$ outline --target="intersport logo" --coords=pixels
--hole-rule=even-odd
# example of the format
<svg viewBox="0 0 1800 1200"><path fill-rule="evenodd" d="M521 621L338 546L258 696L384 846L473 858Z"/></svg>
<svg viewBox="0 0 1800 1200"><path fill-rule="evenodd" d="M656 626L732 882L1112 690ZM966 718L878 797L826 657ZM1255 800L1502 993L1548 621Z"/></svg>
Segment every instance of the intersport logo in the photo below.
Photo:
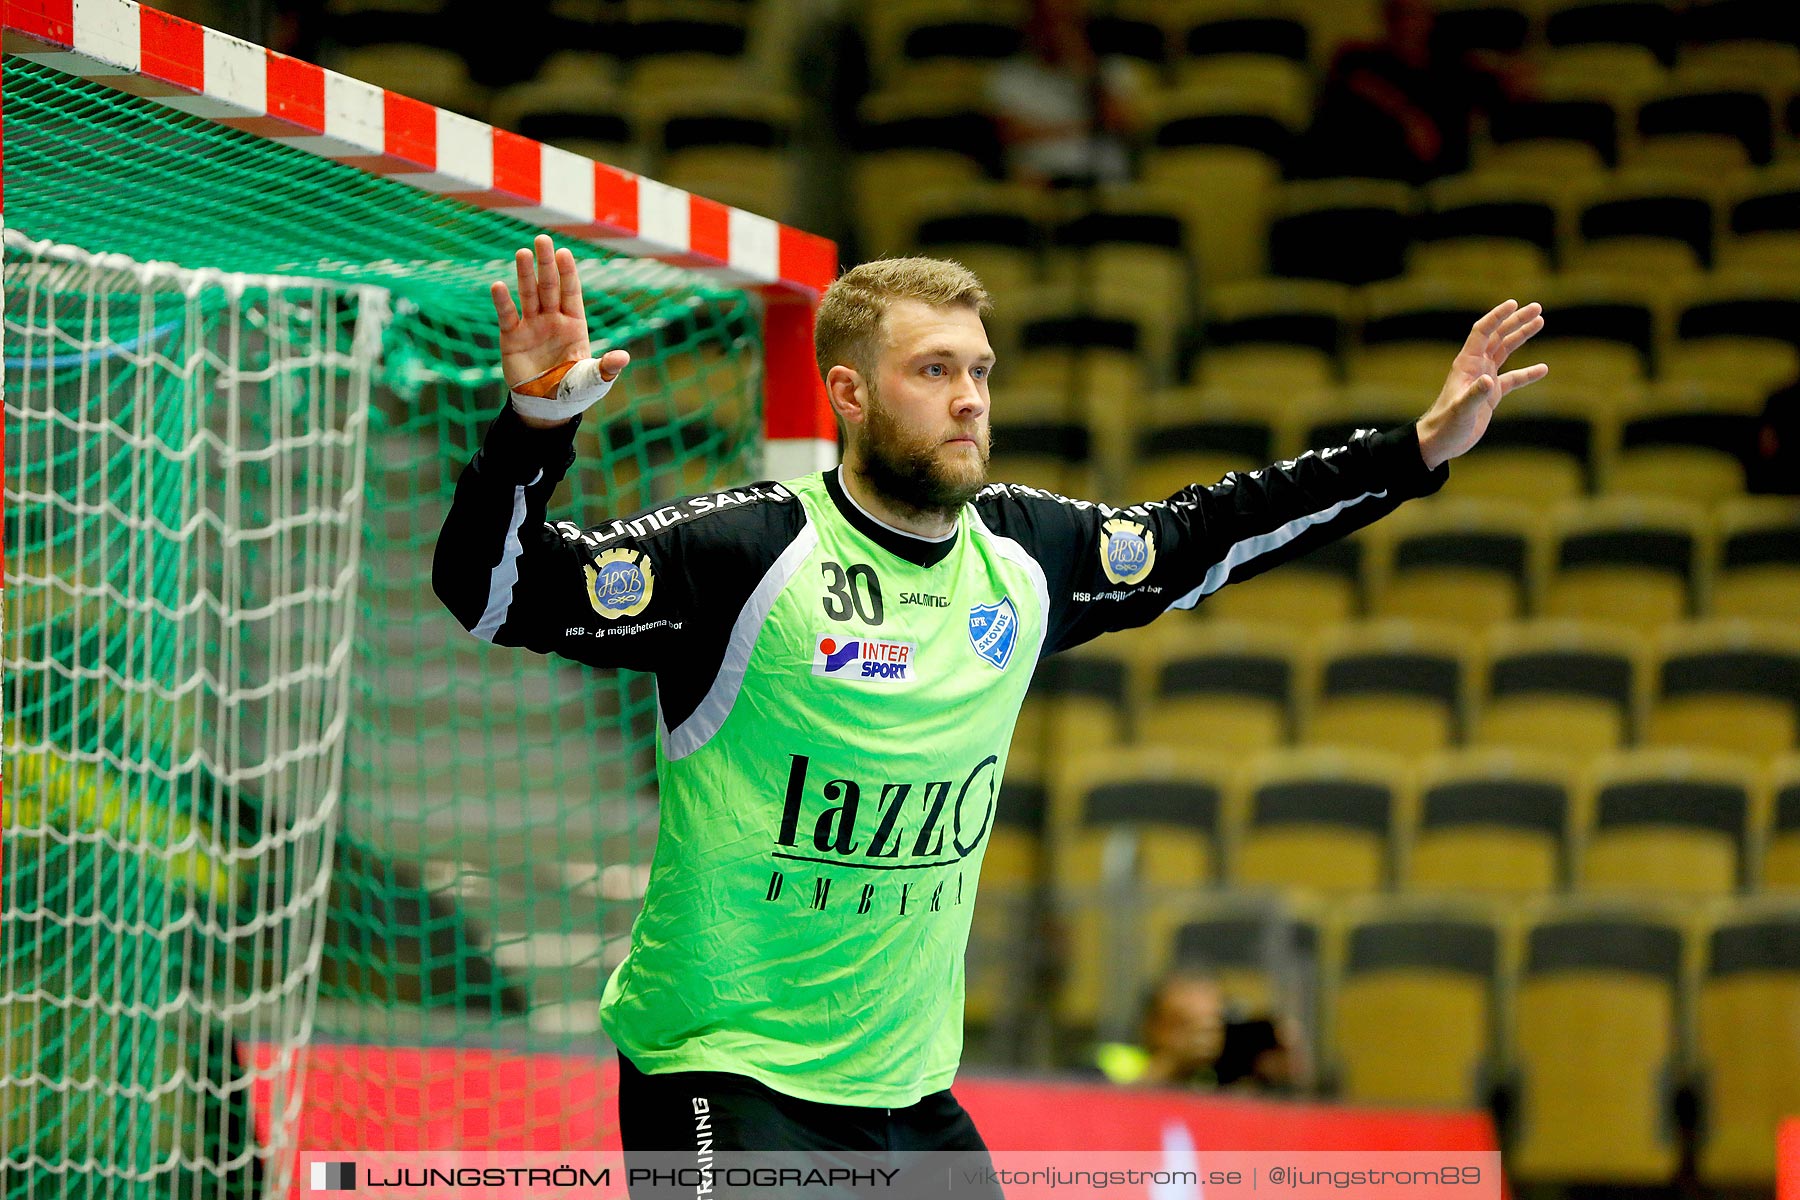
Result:
<svg viewBox="0 0 1800 1200"><path fill-rule="evenodd" d="M813 675L889 683L905 681L913 678L915 647L908 643L849 638L833 635L821 635L816 638L813 665Z"/></svg>

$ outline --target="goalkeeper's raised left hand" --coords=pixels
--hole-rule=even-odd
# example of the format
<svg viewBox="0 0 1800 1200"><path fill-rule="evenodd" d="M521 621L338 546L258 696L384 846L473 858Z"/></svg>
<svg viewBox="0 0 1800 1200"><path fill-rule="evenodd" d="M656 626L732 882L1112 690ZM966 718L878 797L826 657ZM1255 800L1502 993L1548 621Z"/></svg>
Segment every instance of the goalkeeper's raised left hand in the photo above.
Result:
<svg viewBox="0 0 1800 1200"><path fill-rule="evenodd" d="M1485 433L1496 405L1510 391L1544 379L1549 369L1543 362L1501 374L1500 369L1512 354L1545 326L1540 305L1534 302L1521 307L1509 299L1478 320L1457 356L1436 402L1417 423L1420 447L1426 466L1432 469L1472 448Z"/></svg>

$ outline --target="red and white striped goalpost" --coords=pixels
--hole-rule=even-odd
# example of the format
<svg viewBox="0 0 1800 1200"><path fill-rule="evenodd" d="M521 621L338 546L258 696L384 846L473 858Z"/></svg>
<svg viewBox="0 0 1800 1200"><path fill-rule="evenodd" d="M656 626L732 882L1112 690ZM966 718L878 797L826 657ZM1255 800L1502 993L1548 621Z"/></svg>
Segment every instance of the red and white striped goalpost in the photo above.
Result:
<svg viewBox="0 0 1800 1200"><path fill-rule="evenodd" d="M489 125L127 0L0 0L3 51L433 193L447 195L608 249L676 264L759 294L762 300L764 477L787 478L835 463L836 432L812 351L813 316L820 296L837 271L836 245L830 240ZM0 168L4 159L4 109L0 95ZM4 826L4 786L0 781L0 829Z"/></svg>

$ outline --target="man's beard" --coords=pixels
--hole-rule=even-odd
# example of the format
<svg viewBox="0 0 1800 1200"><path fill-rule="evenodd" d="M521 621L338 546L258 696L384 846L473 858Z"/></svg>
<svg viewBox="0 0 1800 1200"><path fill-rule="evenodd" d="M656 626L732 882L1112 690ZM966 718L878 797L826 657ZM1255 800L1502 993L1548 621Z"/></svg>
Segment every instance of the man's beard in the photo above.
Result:
<svg viewBox="0 0 1800 1200"><path fill-rule="evenodd" d="M942 455L943 440L928 438L910 438L872 394L861 447L861 472L872 488L898 509L912 517L940 516L951 519L986 485L990 449L987 440L972 432L980 457L962 462L946 462Z"/></svg>

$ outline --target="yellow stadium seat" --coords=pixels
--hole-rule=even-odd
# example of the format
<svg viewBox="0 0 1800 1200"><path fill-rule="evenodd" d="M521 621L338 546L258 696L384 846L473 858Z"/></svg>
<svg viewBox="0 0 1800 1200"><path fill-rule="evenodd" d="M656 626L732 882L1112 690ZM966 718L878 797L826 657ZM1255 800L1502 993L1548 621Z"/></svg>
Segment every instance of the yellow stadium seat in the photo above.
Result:
<svg viewBox="0 0 1800 1200"><path fill-rule="evenodd" d="M1730 271L1719 271L1684 292L1674 320L1674 340L1669 358L1680 370L1686 356L1709 355L1730 384L1735 382L1759 397L1791 381L1800 355L1800 339L1794 332L1800 320L1800 289L1792 266L1784 272L1779 261L1753 260Z"/></svg>
<svg viewBox="0 0 1800 1200"><path fill-rule="evenodd" d="M1482 695L1473 741L1477 745L1532 751L1549 751L1580 758L1622 747L1634 737L1646 690L1645 644L1641 636L1596 619L1588 622L1553 619L1499 626L1489 632Z"/></svg>
<svg viewBox="0 0 1800 1200"><path fill-rule="evenodd" d="M1779 761L1772 770L1770 800L1767 806L1760 876L1761 888L1767 892L1800 893L1800 756L1791 756Z"/></svg>
<svg viewBox="0 0 1800 1200"><path fill-rule="evenodd" d="M1665 629L1659 639L1655 701L1648 714L1644 741L1653 745L1695 747L1768 758L1794 751L1800 726L1800 632L1780 623L1736 619L1677 625Z"/></svg>
<svg viewBox="0 0 1800 1200"><path fill-rule="evenodd" d="M1311 744L1369 748L1400 754L1420 754L1460 742L1473 666L1468 637L1444 626L1395 619L1341 627L1327 632L1316 645L1317 693L1303 714L1305 740Z"/></svg>
<svg viewBox="0 0 1800 1200"><path fill-rule="evenodd" d="M1298 278L1325 278L1356 286L1403 273L1410 225L1417 202L1409 187L1391 180L1337 178L1326 180L1301 180L1284 183L1275 192L1268 237L1269 269L1272 274Z"/></svg>
<svg viewBox="0 0 1800 1200"><path fill-rule="evenodd" d="M1188 485L1217 483L1230 471L1251 471L1298 452L1290 448L1298 439L1299 412L1304 410L1306 397L1287 398L1246 389L1191 387L1160 390L1149 398L1143 431L1139 433L1128 481L1128 496L1134 501L1164 499Z"/></svg>
<svg viewBox="0 0 1800 1200"><path fill-rule="evenodd" d="M1591 765L1591 795L1576 872L1578 887L1592 893L1628 893L1682 897L1729 895L1747 885L1749 874L1748 840L1759 784L1753 763L1733 756L1681 750L1645 749L1601 757Z"/></svg>
<svg viewBox="0 0 1800 1200"><path fill-rule="evenodd" d="M1558 375L1505 397L1478 446L1455 462L1451 492L1458 496L1503 499L1545 508L1586 495L1604 463L1613 458L1618 437L1617 406L1641 394L1641 385L1616 385L1602 389L1566 383Z"/></svg>
<svg viewBox="0 0 1800 1200"><path fill-rule="evenodd" d="M1226 453L1253 460L1258 467L1299 454L1309 411L1319 396L1314 391L1247 383L1239 385L1193 385L1160 389L1148 396L1144 405L1145 429L1140 441L1141 452L1147 457L1166 446L1174 452Z"/></svg>
<svg viewBox="0 0 1800 1200"><path fill-rule="evenodd" d="M1696 1018L1699 1076L1704 1087L1702 1102L1706 1118L1698 1158L1699 1177L1710 1186L1769 1186L1774 1176L1776 1127L1782 1119L1800 1111L1800 908L1790 901L1783 904L1745 903L1727 911L1710 931L1705 969L1698 990Z"/></svg>
<svg viewBox="0 0 1800 1200"><path fill-rule="evenodd" d="M1549 366L1550 376L1566 384L1610 390L1646 378L1669 323L1667 285L1658 286L1656 269L1630 259L1620 264L1597 263L1590 269L1567 269L1545 283L1534 298L1543 303L1547 326L1532 342L1529 353Z"/></svg>
<svg viewBox="0 0 1800 1200"><path fill-rule="evenodd" d="M1543 751L1480 748L1431 756L1420 765L1417 802L1407 822L1401 857L1401 883L1408 891L1506 896L1541 894L1561 890L1569 874L1569 848L1581 783L1567 758Z"/></svg>
<svg viewBox="0 0 1800 1200"><path fill-rule="evenodd" d="M1275 85L1282 91L1219 77L1201 86L1172 88L1153 96L1145 106L1146 146L1140 174L1145 185L1179 192L1186 197L1189 210L1206 216L1196 227L1193 248L1206 280L1222 282L1252 278L1263 272L1269 205L1281 178L1280 164L1290 142L1310 117L1310 98L1289 80Z"/></svg>
<svg viewBox="0 0 1800 1200"><path fill-rule="evenodd" d="M1060 750L1116 745L1129 739L1130 668L1124 657L1092 644L1044 659L1038 666L1015 728L1008 763L1029 774L1045 775Z"/></svg>
<svg viewBox="0 0 1800 1200"><path fill-rule="evenodd" d="M1327 395L1311 414L1312 420L1305 437L1307 447L1318 448L1344 444L1356 429L1368 427L1383 430L1398 427L1415 420L1421 415L1420 396L1423 383L1417 378L1410 384L1392 381L1354 382ZM1416 367L1436 374L1436 381L1429 384L1427 394L1435 396L1449 370L1449 359L1435 351L1413 347L1389 347L1385 349L1419 357Z"/></svg>
<svg viewBox="0 0 1800 1200"><path fill-rule="evenodd" d="M1747 446L1749 426L1762 406L1763 396L1747 388L1694 381L1661 383L1619 410L1621 448L1604 473L1603 488L1609 493L1667 497L1711 505L1743 494L1745 478L1741 453Z"/></svg>
<svg viewBox="0 0 1800 1200"><path fill-rule="evenodd" d="M1042 932L1034 927L1034 898L1044 873L1044 828L1046 805L1044 785L1009 769L999 795L981 869L980 900L972 914L966 981L966 1018L977 1027L1020 1018L1018 953L1020 948L1036 944Z"/></svg>
<svg viewBox="0 0 1800 1200"><path fill-rule="evenodd" d="M1653 909L1595 909L1582 905L1553 905L1528 927L1514 1009L1514 1042L1519 1090L1516 1136L1506 1155L1508 1170L1524 1183L1555 1181L1658 1184L1672 1180L1680 1151L1673 1130L1671 1084L1681 1069L1679 1027L1685 963L1683 929Z"/></svg>
<svg viewBox="0 0 1800 1200"><path fill-rule="evenodd" d="M1452 624L1476 634L1494 624L1521 616L1526 608L1528 582L1533 573L1534 514L1530 508L1501 501L1448 497L1402 508L1372 528L1371 544L1374 550L1370 615Z"/></svg>
<svg viewBox="0 0 1800 1200"><path fill-rule="evenodd" d="M473 82L463 55L443 47L409 43L388 43L362 46L339 51L328 60L327 66L347 76L379 86L433 105L479 119L487 115L490 91Z"/></svg>
<svg viewBox="0 0 1800 1200"><path fill-rule="evenodd" d="M1300 637L1287 628L1212 621L1171 628L1151 643L1152 657L1144 666L1136 726L1140 740L1156 745L1204 747L1231 757L1287 742L1294 722L1294 696L1299 692L1304 665Z"/></svg>
<svg viewBox="0 0 1800 1200"><path fill-rule="evenodd" d="M1216 834L1230 781L1209 757L1169 751L1140 751L1128 756L1086 754L1067 762L1059 773L1051 804L1057 845L1054 854L1055 890L1069 945L1056 1010L1061 1021L1086 1028L1124 1004L1117 987L1136 977L1136 962L1129 958L1129 925L1148 899L1161 891L1202 889L1212 881L1218 860Z"/></svg>
<svg viewBox="0 0 1800 1200"><path fill-rule="evenodd" d="M1358 588L1355 570L1358 543L1346 541L1331 544L1270 572L1216 591L1199 606L1197 611L1216 620L1285 625L1304 632L1317 631L1354 618L1358 610Z"/></svg>
<svg viewBox="0 0 1800 1200"><path fill-rule="evenodd" d="M1486 169L1442 178L1426 186L1429 211L1422 240L1414 248L1412 264L1415 273L1427 268L1434 251L1453 250L1460 244L1471 244L1490 254L1508 248L1498 259L1521 280L1535 280L1547 273L1568 219L1567 173L1521 172ZM1474 273L1462 277L1503 284L1509 275L1469 255L1469 265Z"/></svg>
<svg viewBox="0 0 1800 1200"><path fill-rule="evenodd" d="M1269 386L1279 386L1282 379L1297 387L1316 388L1334 378L1336 357L1351 310L1350 290L1340 284L1310 280L1258 279L1221 284L1205 294L1201 325L1202 351L1198 361L1199 381L1207 384L1255 383L1258 371L1275 370L1281 380L1270 379Z"/></svg>
<svg viewBox="0 0 1800 1200"><path fill-rule="evenodd" d="M1333 747L1266 752L1248 765L1242 804L1231 840L1231 881L1239 887L1285 889L1335 894L1383 889L1391 876L1391 829L1408 784L1401 760L1389 755Z"/></svg>
<svg viewBox="0 0 1800 1200"><path fill-rule="evenodd" d="M1496 1080L1498 1056L1496 998L1502 960L1500 929L1479 908L1387 902L1357 904L1346 921L1342 965L1331 993L1331 1041L1337 1097L1349 1103L1481 1107Z"/></svg>
<svg viewBox="0 0 1800 1200"><path fill-rule="evenodd" d="M1795 194L1800 194L1800 162L1782 161L1744 175L1731 190L1728 224L1730 233L1721 246L1717 262L1722 273L1753 273L1776 266L1791 276L1800 265L1800 225L1792 215Z"/></svg>
<svg viewBox="0 0 1800 1200"><path fill-rule="evenodd" d="M1641 496L1601 497L1561 507L1552 516L1548 574L1538 590L1542 615L1609 621L1622 626L1648 631L1692 613L1698 588L1697 572L1706 544L1707 526L1702 509L1687 502Z"/></svg>
<svg viewBox="0 0 1800 1200"><path fill-rule="evenodd" d="M1386 383L1401 387L1440 388L1452 361L1478 319L1493 306L1493 290L1481 280L1402 277L1368 284L1361 291L1363 313L1357 346L1347 357L1347 378L1354 382Z"/></svg>

